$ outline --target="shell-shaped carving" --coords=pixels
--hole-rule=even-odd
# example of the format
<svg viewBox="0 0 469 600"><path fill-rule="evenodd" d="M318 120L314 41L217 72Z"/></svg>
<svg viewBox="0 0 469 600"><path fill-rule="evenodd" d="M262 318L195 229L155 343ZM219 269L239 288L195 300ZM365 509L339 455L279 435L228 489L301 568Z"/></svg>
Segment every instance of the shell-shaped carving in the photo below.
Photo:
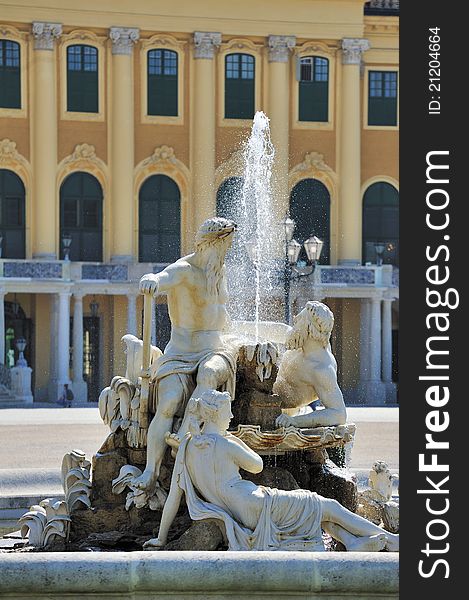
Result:
<svg viewBox="0 0 469 600"><path fill-rule="evenodd" d="M91 506L90 495L91 491L90 472L90 463L86 458L85 454L80 450L74 450L65 455L62 462L62 483L65 495L65 500L69 513L80 508Z"/></svg>
<svg viewBox="0 0 469 600"><path fill-rule="evenodd" d="M29 511L19 519L20 529L23 538L29 535L29 544L38 548L42 548L47 546L57 538L68 539L70 523L71 520L66 502L55 498L49 498L40 502L40 504L32 506Z"/></svg>

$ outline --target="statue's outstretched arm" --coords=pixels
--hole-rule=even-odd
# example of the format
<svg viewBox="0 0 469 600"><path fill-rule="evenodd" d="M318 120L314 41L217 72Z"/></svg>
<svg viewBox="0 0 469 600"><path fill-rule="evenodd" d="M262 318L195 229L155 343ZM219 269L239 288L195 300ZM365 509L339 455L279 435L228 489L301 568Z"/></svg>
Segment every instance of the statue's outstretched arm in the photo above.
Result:
<svg viewBox="0 0 469 600"><path fill-rule="evenodd" d="M237 466L251 473L260 473L263 469L263 461L261 457L246 445L243 441L238 439L233 436L230 436L230 450L231 456Z"/></svg>
<svg viewBox="0 0 469 600"><path fill-rule="evenodd" d="M164 506L158 536L158 540L162 545L166 544L169 530L177 514L183 494L183 492L179 486L173 470L173 476L171 482L170 491Z"/></svg>

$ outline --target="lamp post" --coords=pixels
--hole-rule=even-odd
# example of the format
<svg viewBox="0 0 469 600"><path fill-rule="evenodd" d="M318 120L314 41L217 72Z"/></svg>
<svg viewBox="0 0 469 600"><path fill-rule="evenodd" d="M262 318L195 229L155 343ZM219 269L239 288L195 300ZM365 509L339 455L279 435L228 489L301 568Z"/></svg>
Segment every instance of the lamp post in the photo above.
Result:
<svg viewBox="0 0 469 600"><path fill-rule="evenodd" d="M69 262L70 258L69 259L70 252L70 247L72 242L72 238L70 234L69 233L65 233L62 237L63 250L64 256L64 260Z"/></svg>
<svg viewBox="0 0 469 600"><path fill-rule="evenodd" d="M317 262L320 258L324 242L315 236L309 237L303 244L307 258L307 264L299 266L298 259L301 251L302 245L296 241L293 237L296 222L287 215L283 222L285 233L285 251L284 274L284 291L285 313L285 323L290 324L290 292L292 279L311 275L314 272Z"/></svg>
<svg viewBox="0 0 469 600"><path fill-rule="evenodd" d="M376 265L378 266L382 266L383 262L383 256L385 248L385 244L379 241L374 244L374 247L376 255Z"/></svg>

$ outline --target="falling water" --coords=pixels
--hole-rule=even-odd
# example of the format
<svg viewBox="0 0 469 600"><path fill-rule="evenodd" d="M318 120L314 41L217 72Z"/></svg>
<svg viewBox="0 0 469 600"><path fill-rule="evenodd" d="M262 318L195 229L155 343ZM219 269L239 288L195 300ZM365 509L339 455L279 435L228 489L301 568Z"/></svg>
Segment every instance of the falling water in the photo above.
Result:
<svg viewBox="0 0 469 600"><path fill-rule="evenodd" d="M242 188L229 199L230 206L224 207L226 211L238 224L237 238L227 261L231 303L230 308L231 316L236 320L248 320L257 322L268 317L269 299L272 290L275 267L272 255L273 242L277 232L278 224L274 222L273 198L271 188L271 180L274 151L270 138L269 118L262 112L256 112L250 136L244 146L244 172ZM249 245L252 260L247 250Z"/></svg>

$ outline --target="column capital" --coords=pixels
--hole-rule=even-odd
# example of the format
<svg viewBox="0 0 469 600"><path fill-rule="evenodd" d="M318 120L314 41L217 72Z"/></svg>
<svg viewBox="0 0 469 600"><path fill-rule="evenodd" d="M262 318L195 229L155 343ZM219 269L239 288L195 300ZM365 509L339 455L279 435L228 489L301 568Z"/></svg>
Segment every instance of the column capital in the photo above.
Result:
<svg viewBox="0 0 469 600"><path fill-rule="evenodd" d="M194 32L193 40L194 42L194 58L199 59L213 59L215 54L215 48L221 45L222 37L221 33L217 32Z"/></svg>
<svg viewBox="0 0 469 600"><path fill-rule="evenodd" d="M140 30L137 28L111 27L109 31L109 37L112 43L112 55L126 55L131 56L133 45L138 42L140 35Z"/></svg>
<svg viewBox="0 0 469 600"><path fill-rule="evenodd" d="M270 35L268 39L268 56L269 62L288 62L290 52L296 45L296 36L290 36Z"/></svg>
<svg viewBox="0 0 469 600"><path fill-rule="evenodd" d="M53 50L55 41L62 35L62 24L58 23L38 22L32 22L32 32L34 39L34 50Z"/></svg>
<svg viewBox="0 0 469 600"><path fill-rule="evenodd" d="M367 51L370 47L370 43L367 39L359 38L343 38L341 46L342 48L342 64L346 65L350 64L354 64L358 65L360 64L363 52Z"/></svg>
<svg viewBox="0 0 469 600"><path fill-rule="evenodd" d="M83 292L81 291L79 292L73 292L73 297L75 301L77 301L82 302L85 295L87 295Z"/></svg>

